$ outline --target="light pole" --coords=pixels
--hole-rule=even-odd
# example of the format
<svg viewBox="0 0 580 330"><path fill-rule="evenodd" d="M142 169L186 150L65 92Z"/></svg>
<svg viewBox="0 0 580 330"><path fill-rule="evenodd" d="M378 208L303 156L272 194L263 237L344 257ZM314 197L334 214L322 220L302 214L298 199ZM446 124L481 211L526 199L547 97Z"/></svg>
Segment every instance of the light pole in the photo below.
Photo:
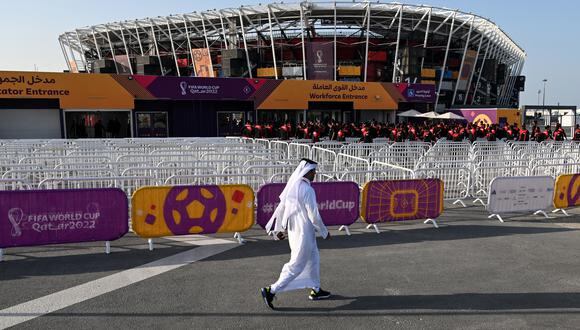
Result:
<svg viewBox="0 0 580 330"><path fill-rule="evenodd" d="M539 107L540 104L540 96L542 92L540 89L539 89L537 93L538 95L538 100L537 103Z"/></svg>
<svg viewBox="0 0 580 330"><path fill-rule="evenodd" d="M544 108L545 106L545 95L546 87L546 83L548 80L546 79L541 80L543 81L543 102L542 104Z"/></svg>
<svg viewBox="0 0 580 330"><path fill-rule="evenodd" d="M542 94L543 100L542 105L543 109L542 113L545 113L545 98L546 82L548 81L547 79L543 79L543 96ZM551 110L550 112L550 117L549 119L551 123Z"/></svg>

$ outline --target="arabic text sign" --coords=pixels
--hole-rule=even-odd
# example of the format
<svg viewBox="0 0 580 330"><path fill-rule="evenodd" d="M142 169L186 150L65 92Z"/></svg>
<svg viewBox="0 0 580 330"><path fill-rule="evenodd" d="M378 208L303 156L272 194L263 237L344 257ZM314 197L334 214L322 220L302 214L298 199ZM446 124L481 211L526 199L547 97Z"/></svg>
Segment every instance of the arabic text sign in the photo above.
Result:
<svg viewBox="0 0 580 330"><path fill-rule="evenodd" d="M359 186L352 182L314 182L311 187L315 190L319 211L325 225L330 226L351 225L359 218ZM279 196L285 187L285 183L279 183L275 184L268 184L261 187L258 193L257 223L264 228L267 223L273 214L279 202Z"/></svg>
<svg viewBox="0 0 580 330"><path fill-rule="evenodd" d="M81 74L53 73L27 72L17 72L1 71L0 76L0 98L36 98L40 99L53 98L59 98L61 109L134 109L134 96L119 84L111 75L103 74L93 74L89 75Z"/></svg>
<svg viewBox="0 0 580 330"><path fill-rule="evenodd" d="M201 234L206 234L222 232L242 232L248 230L254 223L254 193L248 185L208 185L206 186L183 186L145 187L136 191L132 198L132 228L140 237L158 237L178 235Z"/></svg>
<svg viewBox="0 0 580 330"><path fill-rule="evenodd" d="M438 179L425 179L423 180L404 180L382 181L372 181L367 183L363 189L363 203L361 215L364 221L368 223L373 223L412 220L432 218L437 218L443 211L443 182Z"/></svg>
<svg viewBox="0 0 580 330"><path fill-rule="evenodd" d="M550 207L552 203L554 188L554 181L552 177L546 176L529 176L527 177L496 177L490 184L487 209L490 213L497 214L513 212L522 212L544 210Z"/></svg>
<svg viewBox="0 0 580 330"><path fill-rule="evenodd" d="M0 192L0 247L32 246L39 245L114 240L123 236L128 230L128 202L125 193L119 189L82 189L78 190L9 191Z"/></svg>
<svg viewBox="0 0 580 330"><path fill-rule="evenodd" d="M554 206L561 209L576 206L580 206L580 174L571 174L569 175L560 175L556 180L554 196Z"/></svg>

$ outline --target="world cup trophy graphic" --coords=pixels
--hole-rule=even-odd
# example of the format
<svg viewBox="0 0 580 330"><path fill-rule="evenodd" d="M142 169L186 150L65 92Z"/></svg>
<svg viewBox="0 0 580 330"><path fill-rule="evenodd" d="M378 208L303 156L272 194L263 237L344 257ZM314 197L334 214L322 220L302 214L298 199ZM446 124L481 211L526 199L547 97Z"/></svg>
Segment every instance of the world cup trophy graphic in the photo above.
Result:
<svg viewBox="0 0 580 330"><path fill-rule="evenodd" d="M323 62L323 58L324 52L321 50L317 50L316 53L316 58L317 56L316 62L317 60L317 64L321 64Z"/></svg>
<svg viewBox="0 0 580 330"><path fill-rule="evenodd" d="M13 237L20 237L22 234L21 227L20 229L20 224L24 217L24 213L22 209L20 208L13 208L8 211L8 218L12 226L11 235Z"/></svg>

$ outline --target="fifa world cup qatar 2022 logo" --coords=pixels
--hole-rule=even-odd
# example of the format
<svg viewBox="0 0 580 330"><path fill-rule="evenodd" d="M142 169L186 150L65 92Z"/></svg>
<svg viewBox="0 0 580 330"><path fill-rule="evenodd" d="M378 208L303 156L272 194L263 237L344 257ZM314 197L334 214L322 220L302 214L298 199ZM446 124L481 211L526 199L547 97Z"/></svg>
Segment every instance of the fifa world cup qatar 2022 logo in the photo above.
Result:
<svg viewBox="0 0 580 330"><path fill-rule="evenodd" d="M317 50L316 53L316 60L317 64L322 64L323 62L323 58L324 54L323 50Z"/></svg>

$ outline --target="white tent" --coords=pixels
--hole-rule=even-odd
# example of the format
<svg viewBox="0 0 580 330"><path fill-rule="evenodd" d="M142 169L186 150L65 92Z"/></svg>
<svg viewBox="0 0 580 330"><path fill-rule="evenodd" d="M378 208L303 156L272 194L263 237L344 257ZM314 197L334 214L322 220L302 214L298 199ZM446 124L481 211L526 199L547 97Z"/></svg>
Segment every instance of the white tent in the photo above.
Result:
<svg viewBox="0 0 580 330"><path fill-rule="evenodd" d="M439 115L435 112L431 111L431 112L424 113L416 116L418 118L426 118L435 119L439 118Z"/></svg>
<svg viewBox="0 0 580 330"><path fill-rule="evenodd" d="M416 117L421 114L419 111L412 109L410 110L408 110L401 113L397 114L397 116L402 117Z"/></svg>
<svg viewBox="0 0 580 330"><path fill-rule="evenodd" d="M451 112L448 112L437 116L437 119L454 120L465 120L465 118L461 116Z"/></svg>

